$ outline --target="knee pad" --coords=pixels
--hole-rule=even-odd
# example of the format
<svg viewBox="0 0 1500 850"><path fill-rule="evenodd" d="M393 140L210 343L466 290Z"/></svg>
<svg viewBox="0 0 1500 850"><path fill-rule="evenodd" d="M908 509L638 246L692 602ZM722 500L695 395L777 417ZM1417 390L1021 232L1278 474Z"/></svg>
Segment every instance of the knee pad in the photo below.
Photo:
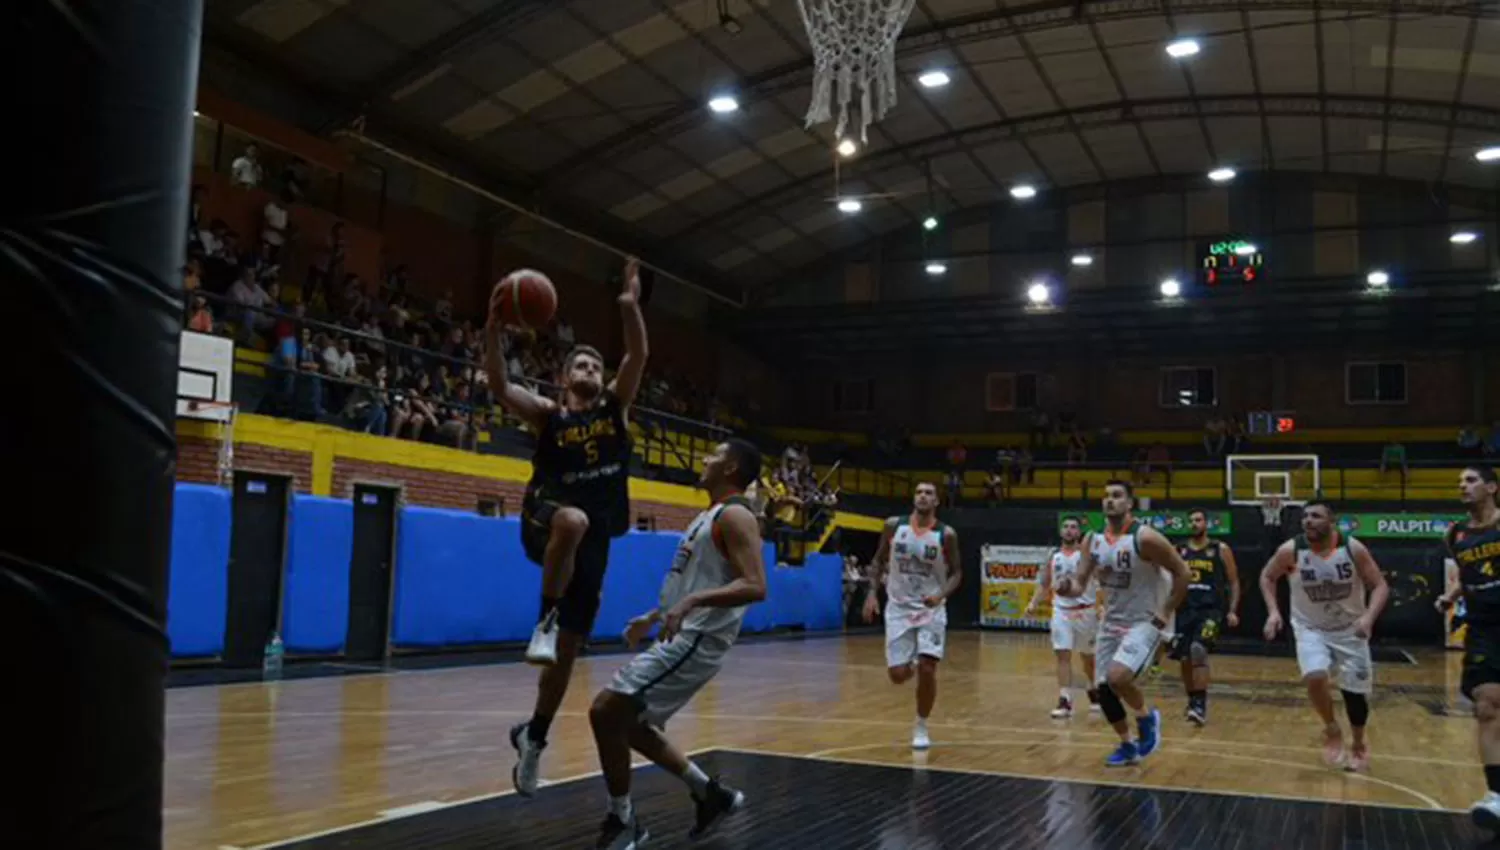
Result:
<svg viewBox="0 0 1500 850"><path fill-rule="evenodd" d="M1206 667L1208 664L1209 654L1207 649L1202 643L1194 641L1189 648L1189 657L1193 666L1198 667Z"/></svg>
<svg viewBox="0 0 1500 850"><path fill-rule="evenodd" d="M1368 700L1365 695L1354 693L1344 690L1342 694L1345 702L1346 712L1352 726L1357 727L1366 727L1370 712Z"/></svg>
<svg viewBox="0 0 1500 850"><path fill-rule="evenodd" d="M1104 717L1111 723L1116 723L1124 721L1128 715L1125 706L1107 683L1099 686L1098 693L1098 699Z"/></svg>

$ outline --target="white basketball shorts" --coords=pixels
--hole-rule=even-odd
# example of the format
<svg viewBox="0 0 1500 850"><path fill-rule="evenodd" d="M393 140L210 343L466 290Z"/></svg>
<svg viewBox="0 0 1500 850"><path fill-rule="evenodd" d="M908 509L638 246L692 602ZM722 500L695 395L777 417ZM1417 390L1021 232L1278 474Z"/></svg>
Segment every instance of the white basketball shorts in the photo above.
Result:
<svg viewBox="0 0 1500 850"><path fill-rule="evenodd" d="M1131 624L1103 623L1099 629L1095 655L1096 661L1096 684L1106 683L1108 670L1112 662L1128 667L1138 678L1154 659L1156 649L1162 638L1162 633L1149 620Z"/></svg>
<svg viewBox="0 0 1500 850"><path fill-rule="evenodd" d="M1315 673L1327 673L1333 680L1339 689L1360 694L1371 694L1373 686L1373 665L1368 639L1356 636L1352 629L1340 631L1326 631L1294 626L1297 658L1301 674L1304 678Z"/></svg>
<svg viewBox="0 0 1500 850"><path fill-rule="evenodd" d="M888 604L885 611L886 629L886 646L888 667L898 667L910 664L920 655L939 659L943 657L946 627L946 606L913 608Z"/></svg>
<svg viewBox="0 0 1500 850"><path fill-rule="evenodd" d="M617 672L608 686L608 690L630 697L637 703L644 721L660 728L718 673L731 644L719 638L699 633L678 633L671 641L655 643L632 659Z"/></svg>
<svg viewBox="0 0 1500 850"><path fill-rule="evenodd" d="M1075 651L1087 655L1094 655L1099 626L1098 611L1094 606L1083 606L1072 608L1054 605L1051 622L1051 643L1053 651Z"/></svg>

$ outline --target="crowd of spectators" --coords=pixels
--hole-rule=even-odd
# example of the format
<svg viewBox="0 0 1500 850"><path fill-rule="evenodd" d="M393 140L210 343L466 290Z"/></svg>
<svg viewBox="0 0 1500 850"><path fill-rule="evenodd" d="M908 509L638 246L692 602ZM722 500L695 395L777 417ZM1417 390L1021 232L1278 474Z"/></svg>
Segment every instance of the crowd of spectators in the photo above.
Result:
<svg viewBox="0 0 1500 850"><path fill-rule="evenodd" d="M183 271L187 296L186 329L233 336L240 345L270 352L269 389L262 406L269 413L314 421L333 421L369 433L471 448L494 413L494 401L482 363L482 317L458 317L452 290L419 307L408 267L398 264L375 286L345 268L347 248L343 223L334 223L327 234L299 233L291 214L307 186L306 165L292 159L277 177L268 181L256 145L250 143L230 166L231 183L274 193L261 211L259 231L245 238L221 219L205 219L202 186L194 186L190 201L187 256ZM511 379L540 392L557 375L567 351L578 341L572 325L561 319L544 332L509 333L504 360ZM712 390L660 367L647 374L644 405L691 418L720 421L727 412ZM307 257L306 269L292 268L293 257Z"/></svg>

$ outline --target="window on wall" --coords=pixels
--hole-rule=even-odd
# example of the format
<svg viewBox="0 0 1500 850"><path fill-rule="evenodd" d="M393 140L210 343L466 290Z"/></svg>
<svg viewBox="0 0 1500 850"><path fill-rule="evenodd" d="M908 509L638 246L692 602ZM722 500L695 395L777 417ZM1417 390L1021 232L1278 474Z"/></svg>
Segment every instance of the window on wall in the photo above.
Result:
<svg viewBox="0 0 1500 850"><path fill-rule="evenodd" d="M833 382L833 409L835 413L870 413L874 406L874 379L870 378L860 379L838 379Z"/></svg>
<svg viewBox="0 0 1500 850"><path fill-rule="evenodd" d="M1215 407L1218 403L1216 371L1213 367L1167 367L1160 370L1159 391L1159 402L1162 407Z"/></svg>
<svg viewBox="0 0 1500 850"><path fill-rule="evenodd" d="M986 411L1001 412L1020 410L1033 410L1038 406L1039 386L1039 376L1035 373L990 373L986 379Z"/></svg>
<svg viewBox="0 0 1500 850"><path fill-rule="evenodd" d="M1406 364L1402 362L1351 362L1346 364L1346 402L1351 405L1366 404L1403 404L1407 402L1407 373Z"/></svg>

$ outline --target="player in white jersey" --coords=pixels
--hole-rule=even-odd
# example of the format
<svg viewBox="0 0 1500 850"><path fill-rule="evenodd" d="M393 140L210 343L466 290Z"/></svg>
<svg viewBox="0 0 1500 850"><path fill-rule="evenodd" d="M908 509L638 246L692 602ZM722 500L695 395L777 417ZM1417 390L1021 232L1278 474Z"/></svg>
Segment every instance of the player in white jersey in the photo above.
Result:
<svg viewBox="0 0 1500 850"><path fill-rule="evenodd" d="M937 666L943 656L947 620L945 602L959 586L962 578L957 533L937 519L938 489L934 483L924 482L916 485L911 516L888 519L871 567L872 588L887 587L887 601L885 613L888 673L891 682L899 685L917 676L917 716L914 724L912 747L922 751L931 746L926 722L935 703ZM874 619L878 611L878 592L869 594L864 613L867 622Z"/></svg>
<svg viewBox="0 0 1500 850"><path fill-rule="evenodd" d="M1103 595L1102 617L1096 646L1097 682L1102 711L1120 738L1120 746L1105 759L1108 767L1132 766L1155 751L1160 743L1160 712L1147 704L1136 680L1152 661L1169 621L1188 591L1188 571L1179 554L1162 534L1138 522L1133 515L1133 488L1129 482L1113 480L1106 483L1102 506L1107 528L1085 536L1083 554L1077 573L1058 582L1057 593L1064 597L1078 597L1096 575ZM1138 738L1130 739L1126 705L1136 714Z"/></svg>
<svg viewBox="0 0 1500 850"><path fill-rule="evenodd" d="M656 642L625 665L593 702L589 715L611 801L596 846L599 850L637 850L650 836L637 818L630 797L632 748L687 784L696 807L696 819L688 837L700 839L744 804L744 794L711 779L663 736L663 725L714 677L738 635L747 606L766 597L766 584L759 522L741 494L760 475L761 455L752 444L733 438L721 444L705 459L700 484L707 490L713 504L689 524L662 587L659 607L630 621L624 634L626 645L633 648L660 621L661 628Z"/></svg>
<svg viewBox="0 0 1500 850"><path fill-rule="evenodd" d="M1072 598L1059 596L1052 597L1051 642L1057 661L1058 703L1049 716L1055 719L1065 719L1072 716L1074 705L1070 688L1072 680L1071 657L1075 650L1079 655L1087 684L1086 692L1091 711L1099 711L1098 692L1095 687L1095 646L1098 628L1097 583L1092 581L1081 596ZM1038 574L1038 588L1026 610L1027 617L1034 615L1040 603L1052 595L1052 587L1064 577L1076 574L1082 555L1081 545L1083 534L1081 520L1075 516L1066 516L1062 522L1060 547L1052 552Z"/></svg>
<svg viewBox="0 0 1500 850"><path fill-rule="evenodd" d="M1305 506L1302 521L1303 534L1280 545L1261 573L1260 586L1269 613L1263 632L1269 642L1280 632L1284 623L1276 596L1276 583L1284 576L1289 578L1292 623L1299 667L1313 707L1324 724L1324 761L1359 773L1369 769L1369 751L1365 736L1374 675L1368 639L1389 595L1389 588L1368 549L1353 537L1344 538L1336 528L1334 511L1327 503L1313 502ZM1335 717L1331 681L1335 669L1351 727L1352 748L1345 750L1341 727Z"/></svg>

